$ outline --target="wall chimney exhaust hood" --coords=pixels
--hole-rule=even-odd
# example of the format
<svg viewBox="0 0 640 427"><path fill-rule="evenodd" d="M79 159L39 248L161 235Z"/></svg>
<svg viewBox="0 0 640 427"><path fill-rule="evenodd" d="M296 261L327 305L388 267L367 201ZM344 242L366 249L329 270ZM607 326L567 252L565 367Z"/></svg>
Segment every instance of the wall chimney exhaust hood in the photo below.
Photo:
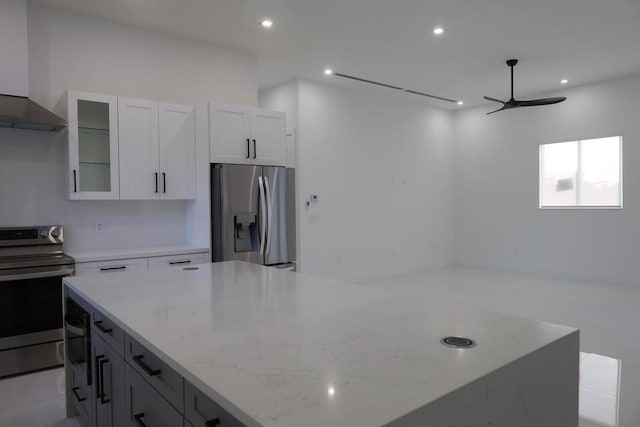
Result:
<svg viewBox="0 0 640 427"><path fill-rule="evenodd" d="M59 131L66 127L66 121L41 106L29 98L28 73L28 44L27 21L27 9L26 0L1 0L0 5L0 65L0 127L49 131Z"/></svg>

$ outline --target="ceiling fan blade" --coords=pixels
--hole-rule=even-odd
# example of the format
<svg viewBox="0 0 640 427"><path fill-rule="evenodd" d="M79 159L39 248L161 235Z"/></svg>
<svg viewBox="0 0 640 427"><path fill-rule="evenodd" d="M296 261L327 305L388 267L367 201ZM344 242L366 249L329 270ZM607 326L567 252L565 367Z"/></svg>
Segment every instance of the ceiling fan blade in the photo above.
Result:
<svg viewBox="0 0 640 427"><path fill-rule="evenodd" d="M556 97L554 98L548 98L520 101L522 100L516 100L515 103L517 107L523 107L536 106L549 105L559 103L565 101L567 97Z"/></svg>
<svg viewBox="0 0 640 427"><path fill-rule="evenodd" d="M507 108L503 106L503 107L497 110L486 113L487 115L496 113L500 111L502 111L506 109Z"/></svg>
<svg viewBox="0 0 640 427"><path fill-rule="evenodd" d="M507 103L505 102L495 98L487 97L489 96L484 96L484 99L495 102L502 103L503 105Z"/></svg>

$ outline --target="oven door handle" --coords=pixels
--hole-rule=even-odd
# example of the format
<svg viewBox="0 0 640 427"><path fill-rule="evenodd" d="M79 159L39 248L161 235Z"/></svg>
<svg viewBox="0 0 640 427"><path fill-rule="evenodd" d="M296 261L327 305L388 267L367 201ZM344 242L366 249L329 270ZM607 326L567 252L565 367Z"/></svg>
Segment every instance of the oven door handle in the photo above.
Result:
<svg viewBox="0 0 640 427"><path fill-rule="evenodd" d="M86 329L82 327L73 324L69 322L69 320L65 317L64 321L65 325L65 330L77 336L82 337L86 336Z"/></svg>
<svg viewBox="0 0 640 427"><path fill-rule="evenodd" d="M74 268L69 266L63 266L58 269L45 271L26 273L15 274L5 275L0 275L0 282L23 280L42 278L61 276L66 276L70 275L74 273Z"/></svg>

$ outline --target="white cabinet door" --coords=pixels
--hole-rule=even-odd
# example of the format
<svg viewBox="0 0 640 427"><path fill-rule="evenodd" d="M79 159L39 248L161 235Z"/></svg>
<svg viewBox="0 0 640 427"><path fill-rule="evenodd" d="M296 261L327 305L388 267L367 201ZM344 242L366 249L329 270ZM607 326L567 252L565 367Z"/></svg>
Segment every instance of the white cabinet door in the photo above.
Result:
<svg viewBox="0 0 640 427"><path fill-rule="evenodd" d="M195 112L193 106L166 104L160 103L159 108L159 136L160 158L160 194L162 199L195 199L196 189L196 170Z"/></svg>
<svg viewBox="0 0 640 427"><path fill-rule="evenodd" d="M286 142L285 117L285 113L261 109L251 108L251 142L254 150L253 157L253 164L264 165L282 166L286 164L285 153Z"/></svg>
<svg viewBox="0 0 640 427"><path fill-rule="evenodd" d="M250 164L253 156L253 147L250 140L251 136L250 127L250 107L216 104L213 103L209 105L210 111L210 158L212 163Z"/></svg>
<svg viewBox="0 0 640 427"><path fill-rule="evenodd" d="M75 263L75 276L82 276L95 274L114 273L128 271L142 271L148 268L148 258L135 258L131 259L111 260L104 261L86 262Z"/></svg>
<svg viewBox="0 0 640 427"><path fill-rule="evenodd" d="M192 265L203 264L209 262L208 253L205 252L201 253L193 253L189 254L151 257L148 260L148 265L149 269L154 269L168 267L187 267Z"/></svg>
<svg viewBox="0 0 640 427"><path fill-rule="evenodd" d="M69 199L75 200L100 199L119 199L119 173L118 160L119 154L117 97L113 96L76 91L68 91L66 95L66 109L68 124L68 136L69 140L68 161L69 166L67 184Z"/></svg>
<svg viewBox="0 0 640 427"><path fill-rule="evenodd" d="M160 189L159 152L158 133L158 103L151 101L118 97L118 121L120 154L119 158L120 176L120 199L159 199Z"/></svg>

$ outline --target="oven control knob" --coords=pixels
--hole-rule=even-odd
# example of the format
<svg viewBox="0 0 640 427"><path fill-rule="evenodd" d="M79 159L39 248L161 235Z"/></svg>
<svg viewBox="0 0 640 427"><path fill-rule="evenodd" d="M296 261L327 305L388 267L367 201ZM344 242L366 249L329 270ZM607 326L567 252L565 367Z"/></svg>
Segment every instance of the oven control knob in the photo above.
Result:
<svg viewBox="0 0 640 427"><path fill-rule="evenodd" d="M51 236L55 238L58 238L60 235L60 230L57 228L53 228L51 231Z"/></svg>
<svg viewBox="0 0 640 427"><path fill-rule="evenodd" d="M41 231L40 229L39 235L41 238L45 238L49 237L49 231L46 229L42 229Z"/></svg>

